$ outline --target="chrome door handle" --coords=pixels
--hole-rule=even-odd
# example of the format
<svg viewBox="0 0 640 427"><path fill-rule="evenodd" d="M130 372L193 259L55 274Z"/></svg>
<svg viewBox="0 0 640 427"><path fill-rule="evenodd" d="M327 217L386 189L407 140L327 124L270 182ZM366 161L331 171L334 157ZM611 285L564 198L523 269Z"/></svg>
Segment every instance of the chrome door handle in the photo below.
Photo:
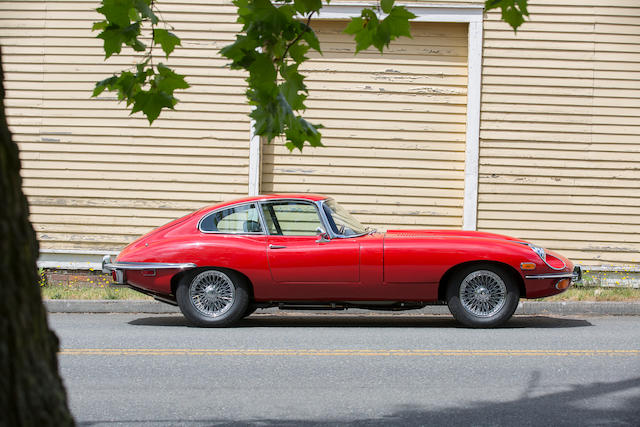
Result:
<svg viewBox="0 0 640 427"><path fill-rule="evenodd" d="M285 246L279 245L275 245L271 244L269 245L269 249L282 249L287 247Z"/></svg>

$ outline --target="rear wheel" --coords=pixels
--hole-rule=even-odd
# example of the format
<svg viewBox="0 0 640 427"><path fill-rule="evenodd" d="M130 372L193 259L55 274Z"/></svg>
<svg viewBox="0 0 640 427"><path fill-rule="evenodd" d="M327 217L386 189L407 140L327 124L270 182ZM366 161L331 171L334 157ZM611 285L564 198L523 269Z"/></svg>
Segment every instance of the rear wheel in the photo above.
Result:
<svg viewBox="0 0 640 427"><path fill-rule="evenodd" d="M220 327L229 326L241 318L247 309L249 299L248 294L248 286L245 281L240 275L228 270L209 269L197 271L184 276L178 287L176 294L178 304L184 316L191 322L199 326L210 327Z"/></svg>
<svg viewBox="0 0 640 427"><path fill-rule="evenodd" d="M466 326L475 327L494 327L502 324L509 320L515 311L519 300L519 289L513 277L503 269L492 265L476 265L462 269L452 276L447 289L447 301L449 308L455 319Z"/></svg>
<svg viewBox="0 0 640 427"><path fill-rule="evenodd" d="M243 318L247 317L253 314L259 307L255 304L248 304L247 308L243 314Z"/></svg>

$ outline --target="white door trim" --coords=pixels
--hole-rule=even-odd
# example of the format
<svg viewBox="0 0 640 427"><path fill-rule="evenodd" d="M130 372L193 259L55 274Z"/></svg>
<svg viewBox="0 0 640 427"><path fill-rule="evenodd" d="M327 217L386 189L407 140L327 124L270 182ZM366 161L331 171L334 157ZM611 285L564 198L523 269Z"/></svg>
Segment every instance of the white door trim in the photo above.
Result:
<svg viewBox="0 0 640 427"><path fill-rule="evenodd" d="M465 164L463 215L463 230L475 230L477 226L479 151L480 107L482 64L483 5L438 5L407 3L401 3L417 16L413 21L422 22L436 22L465 23L469 24L468 33L468 75L467 98ZM249 168L249 195L258 195L260 190L261 166L261 139L255 135L253 121L251 128ZM342 2L323 6L318 19L347 19L353 16L358 16L363 7L378 4L369 2Z"/></svg>

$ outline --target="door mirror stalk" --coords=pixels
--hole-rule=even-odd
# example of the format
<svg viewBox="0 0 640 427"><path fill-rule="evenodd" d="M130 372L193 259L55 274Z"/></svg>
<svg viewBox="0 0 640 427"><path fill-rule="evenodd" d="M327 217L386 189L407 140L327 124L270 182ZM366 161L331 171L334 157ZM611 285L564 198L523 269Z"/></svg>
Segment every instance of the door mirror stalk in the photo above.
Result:
<svg viewBox="0 0 640 427"><path fill-rule="evenodd" d="M321 227L320 226L316 228L316 233L319 237L319 239L315 241L317 242L315 243L324 243L328 242L332 239L331 238L327 232Z"/></svg>

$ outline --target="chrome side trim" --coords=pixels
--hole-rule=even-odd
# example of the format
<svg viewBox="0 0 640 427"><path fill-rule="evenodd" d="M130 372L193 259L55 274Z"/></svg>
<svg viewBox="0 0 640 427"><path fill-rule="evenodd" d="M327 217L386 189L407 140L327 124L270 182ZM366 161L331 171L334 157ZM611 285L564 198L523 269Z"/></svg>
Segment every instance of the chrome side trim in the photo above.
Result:
<svg viewBox="0 0 640 427"><path fill-rule="evenodd" d="M546 274L528 275L524 277L527 279L552 279L559 278L557 279L566 278L571 278L573 277L573 273L567 272L565 273L552 273Z"/></svg>
<svg viewBox="0 0 640 427"><path fill-rule="evenodd" d="M176 269L183 270L197 267L197 265L193 263L153 263L131 262L117 262L113 263L103 263L103 271L106 270L112 271L113 270L143 270L166 269Z"/></svg>

